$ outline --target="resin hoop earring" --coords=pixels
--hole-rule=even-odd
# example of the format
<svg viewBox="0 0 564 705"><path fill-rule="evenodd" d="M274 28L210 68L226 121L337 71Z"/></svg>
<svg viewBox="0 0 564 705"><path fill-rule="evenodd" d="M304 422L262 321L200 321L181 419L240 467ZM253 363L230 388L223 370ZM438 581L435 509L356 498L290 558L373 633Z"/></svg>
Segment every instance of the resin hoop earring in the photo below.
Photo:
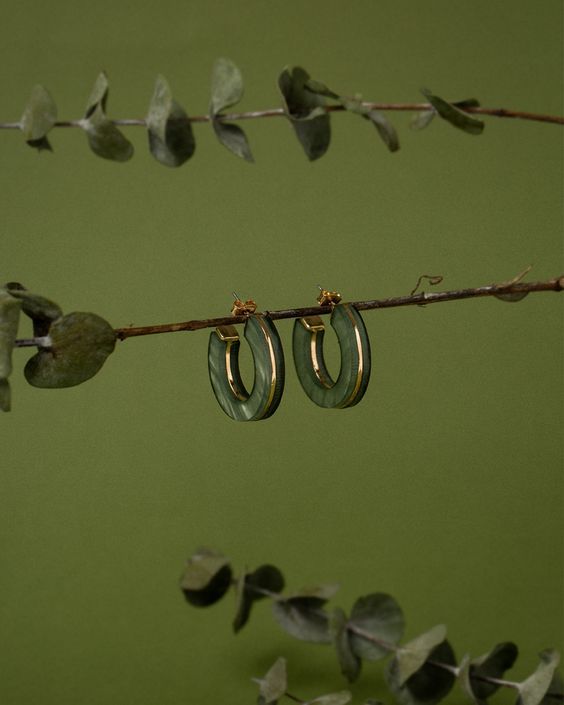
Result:
<svg viewBox="0 0 564 705"><path fill-rule="evenodd" d="M361 400L367 389L371 368L371 356L369 339L363 320L358 312L351 304L340 304L333 307L330 323L337 335L341 353L341 368L337 380L333 381L326 367L323 352L324 324L319 316L297 319L294 325L293 338L293 355L298 378L307 396L316 404L325 408L347 408L355 405Z"/></svg>
<svg viewBox="0 0 564 705"><path fill-rule="evenodd" d="M234 326L220 326L210 335L208 351L208 365L211 384L215 395L224 412L233 419L239 421L254 421L268 418L274 413L280 402L284 386L285 365L282 346L278 333L271 320L262 314L254 314L249 316L245 324L244 333L252 351L255 373L254 383L250 394L246 389L240 374L238 359L240 344L240 338Z"/></svg>

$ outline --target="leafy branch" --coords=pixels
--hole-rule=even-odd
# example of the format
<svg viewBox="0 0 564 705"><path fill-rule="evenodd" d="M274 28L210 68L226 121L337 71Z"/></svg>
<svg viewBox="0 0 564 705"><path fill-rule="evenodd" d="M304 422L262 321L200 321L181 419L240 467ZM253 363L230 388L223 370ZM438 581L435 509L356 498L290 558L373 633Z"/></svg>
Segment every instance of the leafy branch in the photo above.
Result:
<svg viewBox="0 0 564 705"><path fill-rule="evenodd" d="M81 384L96 375L114 349L117 341L133 337L184 331L192 331L245 322L249 314L245 307L251 304L256 310L256 305L253 301L244 302L237 300L230 316L140 327L114 328L97 314L86 312L72 312L64 315L60 306L44 296L33 293L17 282L9 282L0 288L0 410L9 411L11 407L11 393L8 379L12 370L12 353L14 348L37 347L37 351L28 361L24 369L25 379L33 386L43 388L63 388ZM441 276L422 275L409 295L351 302L357 310L383 309L411 305L425 306L434 303L492 296L507 302L519 302L530 293L564 291L564 275L546 281L529 283L521 281L531 268L529 267L509 281L480 287L441 292L416 292L424 278L433 286L443 281ZM320 305L263 312L272 320L289 319L331 313L332 307L319 298ZM33 338L17 339L21 311L33 321Z"/></svg>
<svg viewBox="0 0 564 705"><path fill-rule="evenodd" d="M338 94L319 81L313 79L303 67L284 68L277 80L283 107L236 113L225 113L241 100L245 88L240 69L229 59L220 57L213 66L208 114L191 117L174 98L168 81L161 74L157 78L146 117L141 119L110 119L107 115L109 83L105 72L99 74L89 96L83 119L59 121L56 104L47 89L40 85L34 87L19 122L0 122L0 129L17 129L22 131L27 144L39 150L53 150L47 135L54 128L81 128L85 133L91 150L100 157L119 162L129 161L135 152L133 146L118 128L138 126L147 128L150 154L164 166L179 167L193 156L196 145L192 127L193 123L210 123L219 142L237 156L249 162L254 161L247 135L234 121L273 117L284 117L289 120L308 159L315 160L327 153L331 138L330 113L346 111L358 115L373 125L390 152L398 151L400 145L396 130L384 113L391 111L408 111L416 113L411 123L413 129L424 129L438 116L468 134L480 135L485 126L479 115L529 120L564 125L564 117L500 108L485 108L474 98L450 102L425 89L421 91L427 102L399 103L367 102L360 95L348 96Z"/></svg>
<svg viewBox="0 0 564 705"><path fill-rule="evenodd" d="M519 694L515 705L558 705L564 701L564 684L557 670L561 655L551 648L540 652L540 662L535 672L523 681L510 681L503 678L505 672L512 667L518 657L518 648L513 642L501 642L483 656L472 659L466 654L458 664L444 625L438 625L404 644L400 644L405 626L403 612L394 598L386 593L370 593L357 599L348 615L341 607L327 611L327 603L338 591L338 585L324 585L284 594L285 578L277 567L267 564L234 577L230 562L222 555L208 549L199 549L187 562L180 584L187 602L193 606L202 607L216 604L232 587L237 595L233 628L236 634L248 623L254 603L267 598L272 601L272 612L275 620L286 633L300 640L333 646L341 672L350 683L356 681L360 675L363 661L377 661L391 656L385 671L385 681L400 705L434 705L446 697L457 681L473 705L486 705L489 697L502 687L513 689ZM346 690L305 701L287 692L286 661L280 657L262 679L254 679L259 685L258 705L275 705L283 696L304 705L347 705L353 696ZM373 705L377 701L369 700L364 705Z"/></svg>

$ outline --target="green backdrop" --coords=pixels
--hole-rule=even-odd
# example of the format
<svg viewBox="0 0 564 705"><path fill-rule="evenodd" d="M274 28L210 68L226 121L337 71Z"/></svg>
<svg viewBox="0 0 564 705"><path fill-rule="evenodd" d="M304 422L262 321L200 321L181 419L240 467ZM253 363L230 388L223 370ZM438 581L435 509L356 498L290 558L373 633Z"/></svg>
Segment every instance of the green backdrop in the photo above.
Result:
<svg viewBox="0 0 564 705"><path fill-rule="evenodd" d="M155 336L122 342L97 377L80 387L53 391L30 388L21 375L30 350L16 350L12 413L3 415L0 508L0 702L4 705L252 703L256 696L250 677L262 675L279 654L288 657L291 689L303 699L344 687L332 649L296 641L279 630L262 603L241 635L231 634L232 595L205 611L187 606L177 585L186 557L203 543L225 552L239 569L270 561L283 569L290 589L328 581L342 584L335 603L349 609L357 596L378 590L393 594L406 612L408 638L444 622L457 655L480 655L501 640L515 640L522 652L512 676L521 680L535 668L541 648L563 648L562 297L548 292L512 305L489 299L365 313L373 350L374 372L364 401L347 411L320 410L304 396L291 366L291 320L277 324L287 354L287 386L277 414L262 423L237 424L226 418L213 397L207 373L207 332ZM285 119L245 122L256 165L238 160L217 143L209 125L196 125L197 154L179 170L163 168L148 154L144 129L127 129L137 153L126 165L107 162L90 153L80 129L53 131L54 154L33 152L16 131L1 131L1 280L17 280L60 303L65 311L94 311L118 327L223 315L229 311L232 290L256 300L262 310L313 304L318 282L351 300L407 294L422 273L443 274L445 289L508 280L531 262L533 280L562 273L563 130L555 125L490 118L481 137L467 135L438 120L422 133L410 131L408 114L392 114L403 148L391 156L371 126L352 115L335 115L331 150L317 163L308 162ZM247 88L240 109L278 107L277 76L286 65L301 65L337 91L383 101L418 101L423 85L451 100L476 97L486 106L562 114L562 2L432 0L280 1L49 2L4 2L0 30L1 120L18 120L33 84L46 84L58 104L60 119L80 118L93 81L102 68L110 74L110 117L144 117L157 73L166 75L178 100L194 115L207 112L211 66L218 56L229 56L241 68ZM355 703L370 695L392 702L377 663L354 685ZM327 341L336 365L336 340Z"/></svg>

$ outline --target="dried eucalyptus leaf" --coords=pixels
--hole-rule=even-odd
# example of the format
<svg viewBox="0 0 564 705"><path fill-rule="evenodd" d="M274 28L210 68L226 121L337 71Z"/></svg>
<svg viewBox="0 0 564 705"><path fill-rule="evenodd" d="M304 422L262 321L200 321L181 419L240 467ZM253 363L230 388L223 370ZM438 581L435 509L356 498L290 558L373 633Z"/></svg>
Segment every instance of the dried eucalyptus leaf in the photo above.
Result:
<svg viewBox="0 0 564 705"><path fill-rule="evenodd" d="M238 126L230 123L226 123L218 119L213 118L212 123L214 131L219 141L233 153L237 156L242 158L247 161L252 163L254 160L247 138L243 130Z"/></svg>
<svg viewBox="0 0 564 705"><path fill-rule="evenodd" d="M307 89L306 84L311 81L309 74L302 67L295 67L291 69L287 68L279 75L278 84L283 100L285 111L306 154L311 161L315 160L323 156L329 147L331 135L330 118L324 109L325 101L323 97Z"/></svg>
<svg viewBox="0 0 564 705"><path fill-rule="evenodd" d="M102 112L105 112L107 99L109 90L109 84L107 76L105 72L101 72L98 76L92 89L88 100L85 115L86 119L90 118L99 106L101 106Z"/></svg>
<svg viewBox="0 0 564 705"><path fill-rule="evenodd" d="M549 649L540 653L540 662L535 672L524 681L518 685L519 696L517 701L518 705L538 705L542 702L546 695L553 679L557 667L560 661L560 654L555 650Z"/></svg>
<svg viewBox="0 0 564 705"><path fill-rule="evenodd" d="M242 75L235 63L227 58L220 58L215 61L212 72L210 112L213 116L226 108L236 104L242 99L244 87Z"/></svg>
<svg viewBox="0 0 564 705"><path fill-rule="evenodd" d="M124 162L129 160L133 155L134 149L131 143L106 116L100 103L89 115L87 119L81 121L81 127L86 133L90 147L95 154L103 158L119 162Z"/></svg>
<svg viewBox="0 0 564 705"><path fill-rule="evenodd" d="M230 587L232 578L232 571L228 559L223 556L208 549L201 549L188 559L180 585L187 601L193 605L203 607L213 604L223 597Z"/></svg>
<svg viewBox="0 0 564 705"><path fill-rule="evenodd" d="M350 682L354 682L360 676L362 662L353 650L349 634L346 615L342 609L336 608L332 614L330 626L341 672Z"/></svg>
<svg viewBox="0 0 564 705"><path fill-rule="evenodd" d="M27 144L40 150L44 149L52 151L52 148L46 136L54 125L57 119L57 108L53 99L47 90L42 85L36 85L33 88L28 102L25 107L21 120L21 129Z"/></svg>
<svg viewBox="0 0 564 705"><path fill-rule="evenodd" d="M234 631L237 633L248 621L251 611L253 603L258 600L262 599L269 593L278 593L284 589L284 579L282 573L274 566L268 564L259 567L253 573L244 573L237 582L236 591L236 614L233 624Z"/></svg>
<svg viewBox="0 0 564 705"><path fill-rule="evenodd" d="M336 100L340 100L340 96L328 88L326 85L319 81L310 78L305 82L304 86L306 90L316 94L331 98Z"/></svg>
<svg viewBox="0 0 564 705"><path fill-rule="evenodd" d="M564 694L564 682L559 672L555 671L547 692L541 702L541 705L561 705Z"/></svg>
<svg viewBox="0 0 564 705"><path fill-rule="evenodd" d="M432 662L439 662L456 668L456 659L452 648L448 641L444 640L431 651L428 658L419 669L410 676L407 680L400 684L400 680L397 657L393 658L386 672L386 679L391 691L402 705L434 705L444 698L451 690L456 679L454 673L436 665Z"/></svg>
<svg viewBox="0 0 564 705"><path fill-rule="evenodd" d="M470 134L477 135L482 133L485 125L482 121L469 115L454 105L435 95L427 89L422 89L422 93L440 116L454 126Z"/></svg>
<svg viewBox="0 0 564 705"><path fill-rule="evenodd" d="M275 705L280 698L284 696L287 688L287 674L286 659L280 656L265 675L259 682L260 694L261 702L265 705Z"/></svg>
<svg viewBox="0 0 564 705"><path fill-rule="evenodd" d="M54 320L49 329L51 344L50 348L41 348L26 364L24 374L28 382L33 386L44 388L63 388L78 385L93 377L101 368L109 355L113 352L116 340L115 332L110 324L94 313L74 312Z"/></svg>
<svg viewBox="0 0 564 705"><path fill-rule="evenodd" d="M164 77L159 75L156 80L154 91L146 120L148 131L150 153L161 163L167 166L174 167L180 166L194 154L195 148L195 141L190 121L184 109L174 100L168 83Z"/></svg>
<svg viewBox="0 0 564 705"><path fill-rule="evenodd" d="M345 690L316 697L315 699L306 702L304 705L346 705L351 702L352 696L350 692Z"/></svg>
<svg viewBox="0 0 564 705"><path fill-rule="evenodd" d="M356 627L374 638L393 644L397 644L403 635L405 623L403 612L393 597L384 593L373 593L358 599L352 609L349 622L352 626ZM355 654L361 658L371 661L375 661L385 657L389 654L389 649L385 648L352 630L350 635L351 645Z"/></svg>

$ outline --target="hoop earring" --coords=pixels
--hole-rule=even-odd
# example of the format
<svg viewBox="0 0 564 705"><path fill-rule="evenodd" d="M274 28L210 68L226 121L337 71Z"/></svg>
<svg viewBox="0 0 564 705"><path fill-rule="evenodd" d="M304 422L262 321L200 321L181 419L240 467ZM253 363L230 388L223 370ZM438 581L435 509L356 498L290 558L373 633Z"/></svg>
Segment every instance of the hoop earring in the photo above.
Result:
<svg viewBox="0 0 564 705"><path fill-rule="evenodd" d="M224 412L233 419L239 421L255 421L267 418L273 414L279 405L283 392L285 367L282 345L277 331L272 322L266 315L252 313L247 319L244 330L244 335L250 346L254 360L255 378L251 393L247 391L240 375L238 359L240 344L239 336L234 326L220 326L210 335L208 351L208 365L211 384L215 395Z"/></svg>
<svg viewBox="0 0 564 705"><path fill-rule="evenodd" d="M293 355L298 378L307 396L315 403L324 408L348 408L360 402L367 389L371 370L371 355L369 339L364 323L358 311L350 304L334 304L341 299L338 294L331 299L324 298L322 304L329 303L333 305L330 323L337 335L341 353L341 367L338 378L334 382L326 367L323 352L324 324L319 316L297 319L294 325L293 336ZM336 294L322 290L320 304L324 294Z"/></svg>

